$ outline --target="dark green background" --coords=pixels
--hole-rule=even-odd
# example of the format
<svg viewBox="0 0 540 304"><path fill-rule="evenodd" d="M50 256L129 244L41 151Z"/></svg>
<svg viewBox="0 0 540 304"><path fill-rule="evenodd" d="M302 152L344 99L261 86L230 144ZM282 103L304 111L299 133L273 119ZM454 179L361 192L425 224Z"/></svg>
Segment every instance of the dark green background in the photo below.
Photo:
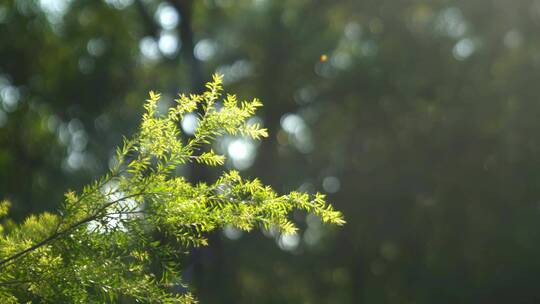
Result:
<svg viewBox="0 0 540 304"><path fill-rule="evenodd" d="M540 303L540 0L465 0L461 1L395 0L275 0L168 0L71 0L0 0L0 197L14 201L13 219L19 220L30 213L57 208L66 189L76 189L105 172L115 146L121 142L121 135L134 133L148 89L162 91L169 100L178 92L198 91L215 70L225 74L226 88L245 98L260 97L265 104L259 116L272 135L256 147L254 164L242 170L242 175L257 177L281 190L330 191L328 199L344 212L348 224L341 229L328 229L302 214L294 214L303 231L296 240L278 240L258 232L234 240L235 233L214 234L211 247L194 251L186 266L185 279L203 303ZM181 171L192 179L212 179L216 174L196 167ZM166 49L175 40L180 48Z"/></svg>

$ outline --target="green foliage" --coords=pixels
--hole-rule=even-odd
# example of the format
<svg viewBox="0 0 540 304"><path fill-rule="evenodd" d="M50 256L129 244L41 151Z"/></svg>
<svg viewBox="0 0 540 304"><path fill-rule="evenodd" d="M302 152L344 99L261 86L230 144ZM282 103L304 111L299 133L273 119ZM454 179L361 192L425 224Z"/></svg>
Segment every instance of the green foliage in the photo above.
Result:
<svg viewBox="0 0 540 304"><path fill-rule="evenodd" d="M4 303L32 301L58 303L115 302L123 298L146 303L191 303L195 301L191 295L172 292L172 287L178 285L181 271L180 258L189 246L207 245L207 233L228 226L247 231L257 228L277 229L283 233L295 233L297 228L287 217L292 210L299 209L318 215L325 222L340 225L345 224L341 214L325 202L323 195L317 194L313 197L303 193L294 192L280 196L271 187L263 185L258 179L245 180L235 171L226 172L212 184L193 184L173 173L179 165L194 162L211 166L223 165L225 157L210 149L213 140L224 135L243 135L256 140L267 136L267 131L256 124L247 124L248 120L262 104L259 100L238 102L235 95L228 95L220 102L222 89L220 76L215 75L212 82L207 84L207 91L200 95L180 95L175 105L164 115L158 113L159 94L150 91L139 132L131 139L126 139L117 152L116 162L108 174L84 188L81 193L67 192L59 215L46 213L28 217L21 225L5 224L0 239L0 296ZM184 136L177 125L184 115L200 108L198 127L193 137ZM9 203L0 203L0 216L7 214Z"/></svg>

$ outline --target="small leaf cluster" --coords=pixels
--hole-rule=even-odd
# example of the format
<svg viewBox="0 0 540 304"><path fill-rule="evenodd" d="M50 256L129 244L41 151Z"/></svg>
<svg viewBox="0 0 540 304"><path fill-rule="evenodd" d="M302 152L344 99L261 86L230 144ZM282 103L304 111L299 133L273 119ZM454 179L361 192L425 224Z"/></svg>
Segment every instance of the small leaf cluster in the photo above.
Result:
<svg viewBox="0 0 540 304"><path fill-rule="evenodd" d="M299 209L318 215L324 222L340 225L345 224L341 213L332 208L321 194L311 195L296 192L280 195L257 179L243 179L237 171L224 172L215 182L194 184L175 174L177 167L188 163L196 163L212 166L224 165L225 157L213 151L211 145L219 136L242 136L259 139L267 136L267 131L259 125L246 123L263 104L257 99L239 102L234 94L222 97L222 76L215 75L203 94L179 95L173 107L161 114L158 110L160 94L151 91L144 107L144 112L138 133L123 142L116 152L116 160L109 173L78 192L68 191L58 214L45 213L28 217L21 225L6 221L0 227L0 297L2 303L39 302L52 303L78 303L132 301L140 303L192 303L197 302L189 292L177 292L185 289L181 281L182 257L190 247L207 245L208 232L231 226L247 232L256 228L277 229L283 233L296 233L297 227L288 218L292 210ZM184 135L178 125L187 113L196 113L199 125L193 136ZM5 216L9 208L9 202L0 203L0 216Z"/></svg>

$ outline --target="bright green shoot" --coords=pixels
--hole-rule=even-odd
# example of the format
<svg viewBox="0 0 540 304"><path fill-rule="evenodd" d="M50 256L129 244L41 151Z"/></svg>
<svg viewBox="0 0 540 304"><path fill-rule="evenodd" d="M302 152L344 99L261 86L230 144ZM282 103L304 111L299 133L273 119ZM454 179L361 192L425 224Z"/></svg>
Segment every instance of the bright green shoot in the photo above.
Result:
<svg viewBox="0 0 540 304"><path fill-rule="evenodd" d="M301 209L319 216L323 222L340 225L345 223L341 214L325 202L324 194L311 195L296 192L280 195L257 179L245 180L235 171L224 172L213 184L193 184L174 174L178 166L192 162L212 166L224 165L225 157L211 150L212 143L219 137L226 135L249 137L256 140L267 136L267 130L256 124L247 124L248 120L262 104L258 99L239 102L234 94L222 98L222 77L214 74L213 81L206 85L207 91L201 94L180 95L173 106L164 114L159 114L157 107L161 95L150 91L139 131L132 139L126 139L117 151L116 162L110 172L78 193L70 191L65 194L65 200L58 214L46 213L28 217L20 226L5 220L0 227L0 303L42 302L47 303L82 303L130 301L141 303L195 303L194 298L189 294L174 293L171 288L181 283L181 258L191 246L206 245L209 232L229 226L246 231L257 228L277 229L282 233L296 233L297 227L288 218L292 210ZM186 114L194 112L198 114L198 126L193 136L186 136L179 130L179 123ZM0 216L4 217L8 213L9 203L0 203Z"/></svg>

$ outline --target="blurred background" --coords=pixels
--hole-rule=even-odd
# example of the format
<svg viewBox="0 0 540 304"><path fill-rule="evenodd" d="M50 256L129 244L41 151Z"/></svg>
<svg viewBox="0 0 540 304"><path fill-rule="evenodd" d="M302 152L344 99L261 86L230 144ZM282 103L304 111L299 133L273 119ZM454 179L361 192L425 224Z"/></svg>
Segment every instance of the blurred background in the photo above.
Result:
<svg viewBox="0 0 540 304"><path fill-rule="evenodd" d="M185 279L203 303L540 303L540 0L472 0L450 1L418 0L199 0L0 0L0 197L14 201L13 218L19 221L30 213L57 209L67 188L78 189L106 171L122 136L135 133L148 89L162 91L164 108L180 92L198 92L215 71L224 74L226 89L244 98L260 97L265 105L257 117L270 131L271 137L258 144L241 138L224 138L215 147L228 155L227 167L239 169L245 177L258 177L282 191L322 191L345 215L348 225L338 229L325 227L315 218L294 214L303 231L296 236L282 237L259 231L248 235L230 228L211 236L211 247L195 250L186 265ZM180 173L193 180L213 180L218 172L186 167ZM186 117L181 125L186 134L193 132L195 117Z"/></svg>

